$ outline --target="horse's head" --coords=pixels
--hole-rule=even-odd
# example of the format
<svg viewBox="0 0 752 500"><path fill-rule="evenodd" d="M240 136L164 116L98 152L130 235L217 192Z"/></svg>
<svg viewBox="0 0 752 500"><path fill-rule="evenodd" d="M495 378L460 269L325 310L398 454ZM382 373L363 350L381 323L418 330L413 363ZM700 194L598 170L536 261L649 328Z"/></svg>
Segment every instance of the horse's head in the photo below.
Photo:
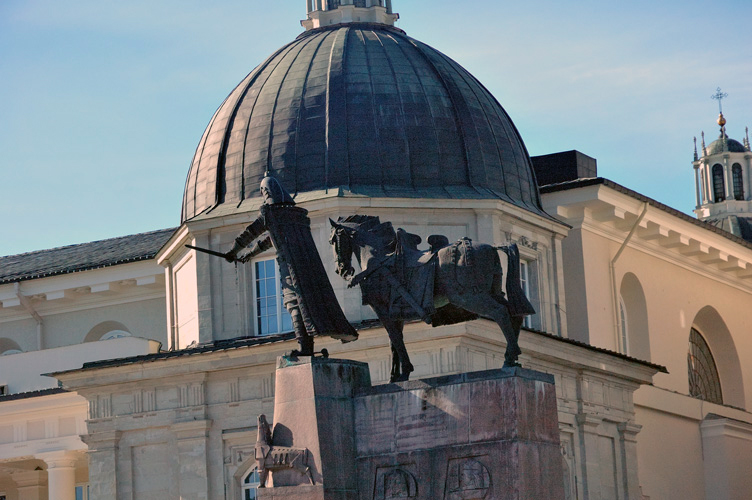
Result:
<svg viewBox="0 0 752 500"><path fill-rule="evenodd" d="M354 230L329 218L332 228L329 243L333 246L334 256L336 264L336 272L344 279L348 279L354 275L355 271L352 265L353 247L352 240L354 236Z"/></svg>

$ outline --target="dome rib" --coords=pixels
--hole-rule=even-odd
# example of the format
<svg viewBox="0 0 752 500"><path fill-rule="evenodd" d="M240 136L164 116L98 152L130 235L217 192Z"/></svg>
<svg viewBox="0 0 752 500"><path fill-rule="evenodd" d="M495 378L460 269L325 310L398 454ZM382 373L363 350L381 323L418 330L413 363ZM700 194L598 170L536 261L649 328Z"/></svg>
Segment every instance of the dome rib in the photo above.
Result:
<svg viewBox="0 0 752 500"><path fill-rule="evenodd" d="M218 204L224 203L227 199L227 193L238 192L237 200L238 204L245 198L245 165L247 137L252 122L251 118L259 99L272 75L280 66L295 48L303 42L296 40L276 53L274 57L266 61L263 67L259 67L254 77L249 80L233 108L232 115L225 133L225 137L220 155L221 162L218 171L218 191L220 196ZM246 99L257 80L263 77L266 72L266 77L260 84L258 91L254 97L248 114L249 118L244 128L243 139L237 147L239 151L233 151L229 155L230 143L235 127L235 123L239 113L246 103ZM234 157L240 159L240 172L231 177L231 186L227 181L227 159ZM231 193L229 202L235 200ZM273 126L273 121L270 121L270 131ZM271 69L272 63L276 58L276 61ZM270 142L272 136L270 132Z"/></svg>
<svg viewBox="0 0 752 500"><path fill-rule="evenodd" d="M306 73L301 89L301 96L305 96L309 78L314 61L326 37L321 37L307 66ZM299 152L299 147L300 127L302 116L303 105L302 104L298 106L295 133L294 156L295 167L297 167ZM292 192L296 195L299 191L299 176L296 168L294 178L294 184ZM315 38L311 36L311 44Z"/></svg>
<svg viewBox="0 0 752 500"><path fill-rule="evenodd" d="M223 204L234 210L245 199L259 197L258 186L266 170L271 170L288 190L295 193L344 187L343 196L351 194L381 197L496 198L544 215L528 153L516 127L498 101L476 78L449 57L389 26L361 23L354 23L310 30L277 51L243 79L214 114L197 147L186 183L182 214L183 222Z"/></svg>

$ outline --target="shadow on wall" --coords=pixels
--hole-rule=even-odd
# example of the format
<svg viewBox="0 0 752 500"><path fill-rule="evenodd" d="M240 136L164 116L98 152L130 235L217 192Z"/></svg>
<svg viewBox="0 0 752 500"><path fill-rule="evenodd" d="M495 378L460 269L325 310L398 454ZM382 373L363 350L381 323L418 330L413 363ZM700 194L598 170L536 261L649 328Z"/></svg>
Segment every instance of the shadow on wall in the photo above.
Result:
<svg viewBox="0 0 752 500"><path fill-rule="evenodd" d="M622 321L622 330L623 342L627 347L627 352L630 356L647 361L651 361L649 326L646 300L642 285L636 275L632 273L626 273L623 278L620 289L620 294L623 304L625 317Z"/></svg>

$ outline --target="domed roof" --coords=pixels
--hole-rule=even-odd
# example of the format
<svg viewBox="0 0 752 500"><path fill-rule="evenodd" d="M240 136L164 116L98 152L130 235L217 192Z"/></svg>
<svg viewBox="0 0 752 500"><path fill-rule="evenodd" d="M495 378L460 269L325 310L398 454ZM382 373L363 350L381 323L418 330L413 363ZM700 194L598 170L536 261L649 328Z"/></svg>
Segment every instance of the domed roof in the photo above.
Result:
<svg viewBox="0 0 752 500"><path fill-rule="evenodd" d="M748 151L743 144L733 139L726 137L726 140L728 148L728 152L735 153L743 153ZM723 137L719 136L717 140L711 143L707 148L707 154L710 155L716 154L724 152Z"/></svg>
<svg viewBox="0 0 752 500"><path fill-rule="evenodd" d="M209 124L197 148L185 186L182 215L183 222L223 204L238 206L242 200L259 197L259 185L267 169L293 194L335 188L346 194L388 197L465 198L497 198L536 213L543 213L530 157L519 134L506 112L485 87L462 67L442 53L410 37L401 30L381 24L350 23L306 31L251 72L225 100Z"/></svg>

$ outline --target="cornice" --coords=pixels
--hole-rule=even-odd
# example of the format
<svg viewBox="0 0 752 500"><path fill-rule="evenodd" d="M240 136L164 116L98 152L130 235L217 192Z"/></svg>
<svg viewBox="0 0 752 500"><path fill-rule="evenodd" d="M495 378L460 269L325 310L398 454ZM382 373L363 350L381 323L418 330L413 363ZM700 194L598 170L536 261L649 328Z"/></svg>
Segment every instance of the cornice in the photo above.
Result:
<svg viewBox="0 0 752 500"><path fill-rule="evenodd" d="M630 243L630 247L709 278L748 292L752 289L752 248L692 222L684 220L649 203L635 198L603 184L596 184L547 194L543 198L544 207L574 227L586 230L616 242L622 242L647 204L647 211Z"/></svg>

